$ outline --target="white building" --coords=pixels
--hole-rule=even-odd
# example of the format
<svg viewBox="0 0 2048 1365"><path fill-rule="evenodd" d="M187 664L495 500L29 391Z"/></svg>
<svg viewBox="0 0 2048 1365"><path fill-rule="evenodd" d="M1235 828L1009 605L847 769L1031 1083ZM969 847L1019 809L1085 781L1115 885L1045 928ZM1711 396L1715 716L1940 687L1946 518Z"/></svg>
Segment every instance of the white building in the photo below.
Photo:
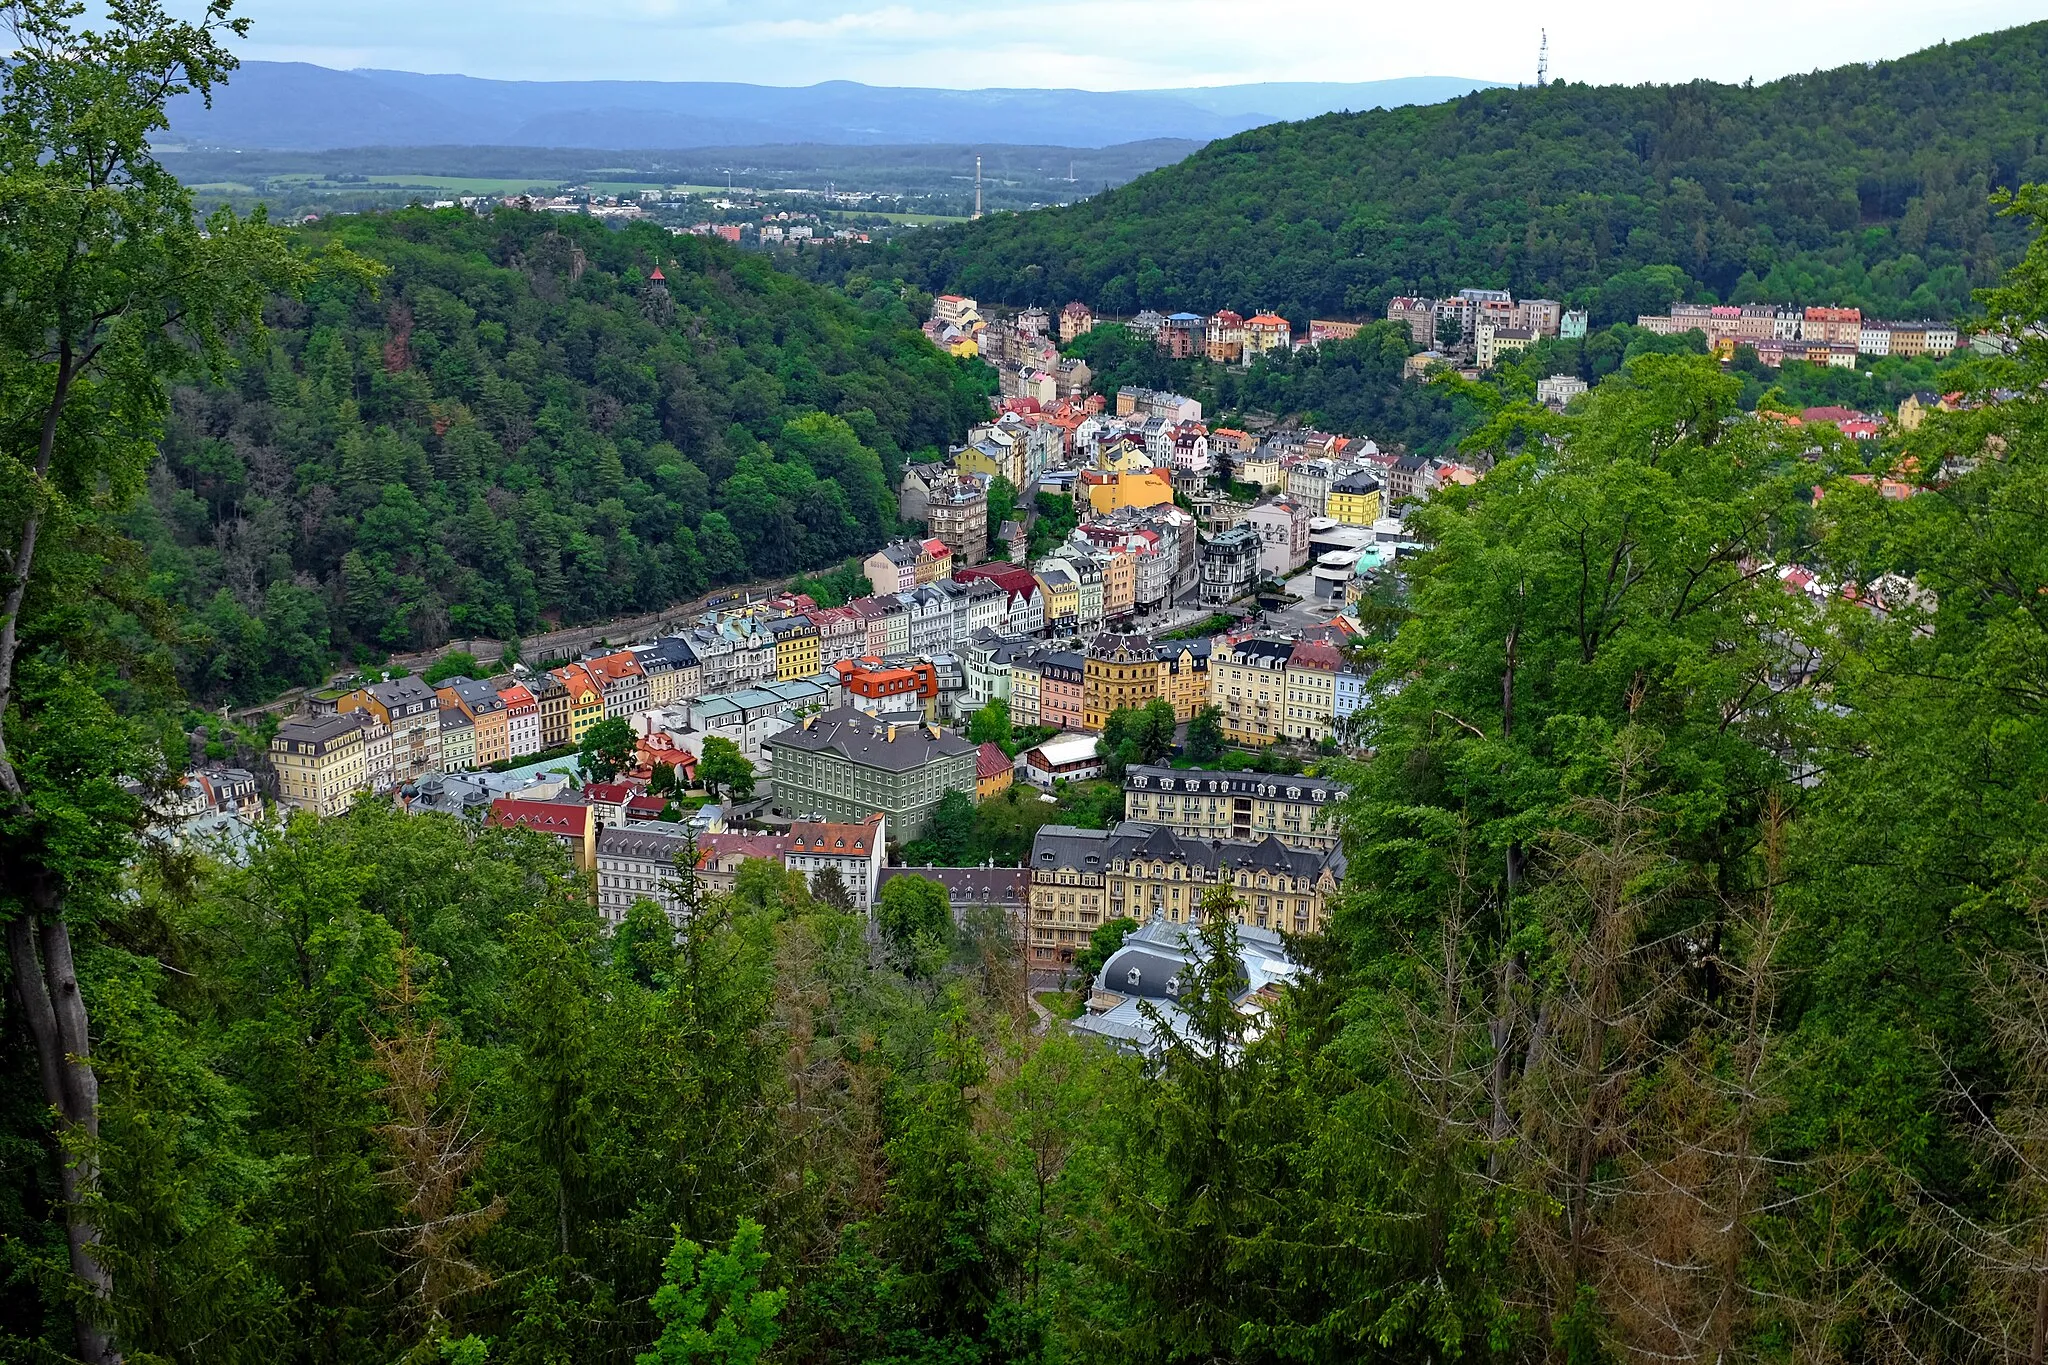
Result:
<svg viewBox="0 0 2048 1365"><path fill-rule="evenodd" d="M1099 753L1099 737L1091 734L1069 732L1058 735L1025 752L1019 759L1020 771L1027 782L1049 790L1056 780L1081 781L1101 776L1105 764Z"/></svg>
<svg viewBox="0 0 2048 1365"><path fill-rule="evenodd" d="M807 885L814 885L817 877L827 869L836 870L860 913L869 913L875 899L885 858L886 816L877 812L860 824L805 821L797 821L791 826L786 866L805 875Z"/></svg>
<svg viewBox="0 0 2048 1365"><path fill-rule="evenodd" d="M630 821L598 829L595 854L599 912L609 926L617 928L634 902L645 898L658 904L673 922L680 924L684 909L677 891L677 859L689 847L683 827L660 822Z"/></svg>

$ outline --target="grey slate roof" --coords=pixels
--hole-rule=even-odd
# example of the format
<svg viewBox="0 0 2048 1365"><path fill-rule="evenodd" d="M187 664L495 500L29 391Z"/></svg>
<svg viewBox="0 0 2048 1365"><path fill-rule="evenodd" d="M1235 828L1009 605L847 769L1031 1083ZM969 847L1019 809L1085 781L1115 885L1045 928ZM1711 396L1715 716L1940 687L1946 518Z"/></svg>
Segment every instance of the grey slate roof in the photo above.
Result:
<svg viewBox="0 0 2048 1365"><path fill-rule="evenodd" d="M1035 872L1067 870L1096 875L1105 874L1108 864L1109 832L1061 825L1048 825L1040 828L1034 840L1029 869Z"/></svg>
<svg viewBox="0 0 2048 1365"><path fill-rule="evenodd" d="M1333 779L1305 776L1217 770L1185 769L1151 765L1133 765L1126 770L1126 788L1218 795L1260 796L1270 799L1315 801L1315 791L1324 792L1323 801L1331 804L1348 796L1348 787ZM1290 790L1299 790L1299 796L1289 796Z"/></svg>
<svg viewBox="0 0 2048 1365"><path fill-rule="evenodd" d="M890 866L882 869L877 885L883 886L899 876L919 876L946 886L950 900L956 903L985 902L1000 904L1023 904L1028 896L1029 870L1004 867L984 868L967 868L916 866Z"/></svg>
<svg viewBox="0 0 2048 1365"><path fill-rule="evenodd" d="M433 688L416 676L407 676L369 685L366 691L389 709L422 702L432 705L438 704Z"/></svg>
<svg viewBox="0 0 2048 1365"><path fill-rule="evenodd" d="M835 754L857 764L890 772L907 772L935 759L976 754L976 746L951 732L927 730L923 725L870 716L852 707L841 706L807 719L801 726L788 729L764 741L769 748Z"/></svg>
<svg viewBox="0 0 2048 1365"><path fill-rule="evenodd" d="M453 677L444 681L443 685L454 691L460 699L470 707L473 712L504 710L504 701L490 684L463 677Z"/></svg>
<svg viewBox="0 0 2048 1365"><path fill-rule="evenodd" d="M1296 642L1290 639L1249 638L1240 642L1234 647L1234 652L1240 656L1241 661L1276 668L1283 667L1291 655Z"/></svg>
<svg viewBox="0 0 2048 1365"><path fill-rule="evenodd" d="M598 855L673 863L675 857L688 846L680 825L650 827L648 822L632 821L624 824L602 826L598 832L596 850Z"/></svg>
<svg viewBox="0 0 2048 1365"><path fill-rule="evenodd" d="M1225 862L1233 869L1279 873L1314 880L1327 864L1340 879L1346 865L1340 848L1325 852L1291 847L1268 835L1252 842L1206 840L1183 837L1164 827L1125 820L1112 832L1108 847L1109 859L1185 862L1213 873Z"/></svg>

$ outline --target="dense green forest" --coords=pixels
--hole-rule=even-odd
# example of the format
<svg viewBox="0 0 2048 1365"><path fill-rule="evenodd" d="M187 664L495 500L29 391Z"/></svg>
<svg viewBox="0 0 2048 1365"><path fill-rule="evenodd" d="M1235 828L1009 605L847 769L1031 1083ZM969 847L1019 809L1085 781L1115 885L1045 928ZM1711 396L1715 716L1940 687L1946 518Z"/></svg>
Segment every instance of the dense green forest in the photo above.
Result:
<svg viewBox="0 0 2048 1365"><path fill-rule="evenodd" d="M910 307L883 290L850 303L723 245L642 226L619 232L579 216L413 210L337 219L294 232L297 249L311 256L340 248L383 268L380 278L335 277L269 306L267 334L244 348L225 382L180 387L149 491L127 526L150 550L154 591L191 611L194 631L183 652L186 685L201 698L250 700L321 677L336 658L418 648L473 634L508 640L559 623L666 605L718 584L830 565L880 544L895 527L894 487L906 452L942 447L984 410L985 372L939 354L917 332Z"/></svg>
<svg viewBox="0 0 2048 1365"><path fill-rule="evenodd" d="M607 934L560 852L540 838L367 808L339 820L298 819L243 868L154 855L81 885L73 900L100 1087L96 1218L113 1334L134 1359L177 1361L737 1361L883 1362L1514 1360L2009 1360L2037 1338L2048 1024L2047 873L2048 601L2048 342L1974 377L2031 396L1937 418L1872 463L1866 446L1744 418L1738 379L1697 355L1639 355L1572 414L1497 422L1494 472L1425 506L1407 616L1371 660L1404 686L1381 695L1342 819L1350 866L1331 929L1295 945L1310 971L1258 1030L1230 1004L1237 970L1219 914L1182 989L1188 1038L1149 1062L1029 1025L1016 942L1000 914L956 922L914 883L886 899L875 929L771 862L748 864L731 894L705 896L680 874L681 931L648 901ZM60 1360L69 1338L55 1159L23 1030L9 1025L0 1057L10 1098L1 1325L19 1358ZM1992 312L2025 323L2048 317L2048 238ZM1796 559L1866 593L1810 596L1757 567ZM1902 503L1861 481L1912 459L1928 487Z"/></svg>
<svg viewBox="0 0 2048 1365"><path fill-rule="evenodd" d="M491 1365L1049 1365L1083 1362L2004 1362L2048 1351L2048 536L2048 187L2010 205L2033 245L1983 308L2016 350L1954 376L1979 401L1873 446L1745 415L1742 376L1687 353L1640 352L1565 416L1476 396L1491 473L1416 512L1422 553L1365 659L1380 679L1339 816L1348 869L1324 933L1292 942L1305 972L1258 1017L1241 1014L1227 891L1213 897L1176 998L1185 1021L1157 1057L1133 1057L1033 1021L1013 925L985 906L954 917L934 884L893 881L869 922L840 887L755 860L719 895L677 868L678 925L646 900L608 931L563 850L542 836L375 806L270 831L242 866L162 844L147 813L179 768L178 615L152 594L152 555L130 536L180 373L223 367L274 299L351 294L371 268L249 219L193 220L191 197L148 154L165 96L228 76L222 15L187 23L132 5L92 34L57 0L21 11L0 142L0 462L0 916L9 955L0 1012L0 1358L32 1365Z"/></svg>
<svg viewBox="0 0 2048 1365"><path fill-rule="evenodd" d="M933 292L951 288L991 303L1054 305L1079 297L1100 311L1272 309L1303 325L1310 316L1372 316L1394 295L1491 286L1588 306L1598 327L1661 309L1675 298L1856 304L1885 316L1954 314L2019 255L2021 235L1986 212L1989 191L2048 177L2041 109L2048 104L2048 22L1880 61L1740 88L1711 84L1491 89L1438 105L1335 115L1252 130L1078 205L918 233L867 252L820 255L816 269L899 276Z"/></svg>

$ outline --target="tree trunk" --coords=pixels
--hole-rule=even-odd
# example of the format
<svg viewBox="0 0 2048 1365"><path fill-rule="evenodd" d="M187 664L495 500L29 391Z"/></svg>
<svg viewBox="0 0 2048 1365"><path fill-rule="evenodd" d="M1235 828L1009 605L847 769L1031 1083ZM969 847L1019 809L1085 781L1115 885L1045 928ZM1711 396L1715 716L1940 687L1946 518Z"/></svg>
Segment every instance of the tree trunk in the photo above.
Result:
<svg viewBox="0 0 2048 1365"><path fill-rule="evenodd" d="M98 1258L99 1231L84 1205L98 1190L98 1167L93 1145L98 1138L97 1081L91 1063L86 1011L78 985L67 924L46 903L36 914L15 919L6 928L13 983L36 1047L45 1096L58 1114L60 1186L67 1217L67 1238L71 1268L102 1308L111 1297L111 1277ZM75 1329L79 1357L89 1365L119 1365L120 1356L89 1305L76 1314ZM47 902L55 899L45 891L35 899Z"/></svg>
<svg viewBox="0 0 2048 1365"><path fill-rule="evenodd" d="M2036 1272L2037 1278L2037 1291L2030 1356L2030 1365L2044 1365L2044 1359L2048 1359L2048 1267Z"/></svg>

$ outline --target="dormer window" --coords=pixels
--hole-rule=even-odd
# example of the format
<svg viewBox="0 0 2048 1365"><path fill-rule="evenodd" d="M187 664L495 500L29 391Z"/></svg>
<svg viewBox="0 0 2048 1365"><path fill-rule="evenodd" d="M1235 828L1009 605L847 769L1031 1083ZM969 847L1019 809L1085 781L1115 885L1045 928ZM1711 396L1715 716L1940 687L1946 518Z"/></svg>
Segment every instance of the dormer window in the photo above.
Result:
<svg viewBox="0 0 2048 1365"><path fill-rule="evenodd" d="M1128 987L1135 991L1141 986L1142 980L1141 968L1133 967L1126 972L1126 982Z"/></svg>

